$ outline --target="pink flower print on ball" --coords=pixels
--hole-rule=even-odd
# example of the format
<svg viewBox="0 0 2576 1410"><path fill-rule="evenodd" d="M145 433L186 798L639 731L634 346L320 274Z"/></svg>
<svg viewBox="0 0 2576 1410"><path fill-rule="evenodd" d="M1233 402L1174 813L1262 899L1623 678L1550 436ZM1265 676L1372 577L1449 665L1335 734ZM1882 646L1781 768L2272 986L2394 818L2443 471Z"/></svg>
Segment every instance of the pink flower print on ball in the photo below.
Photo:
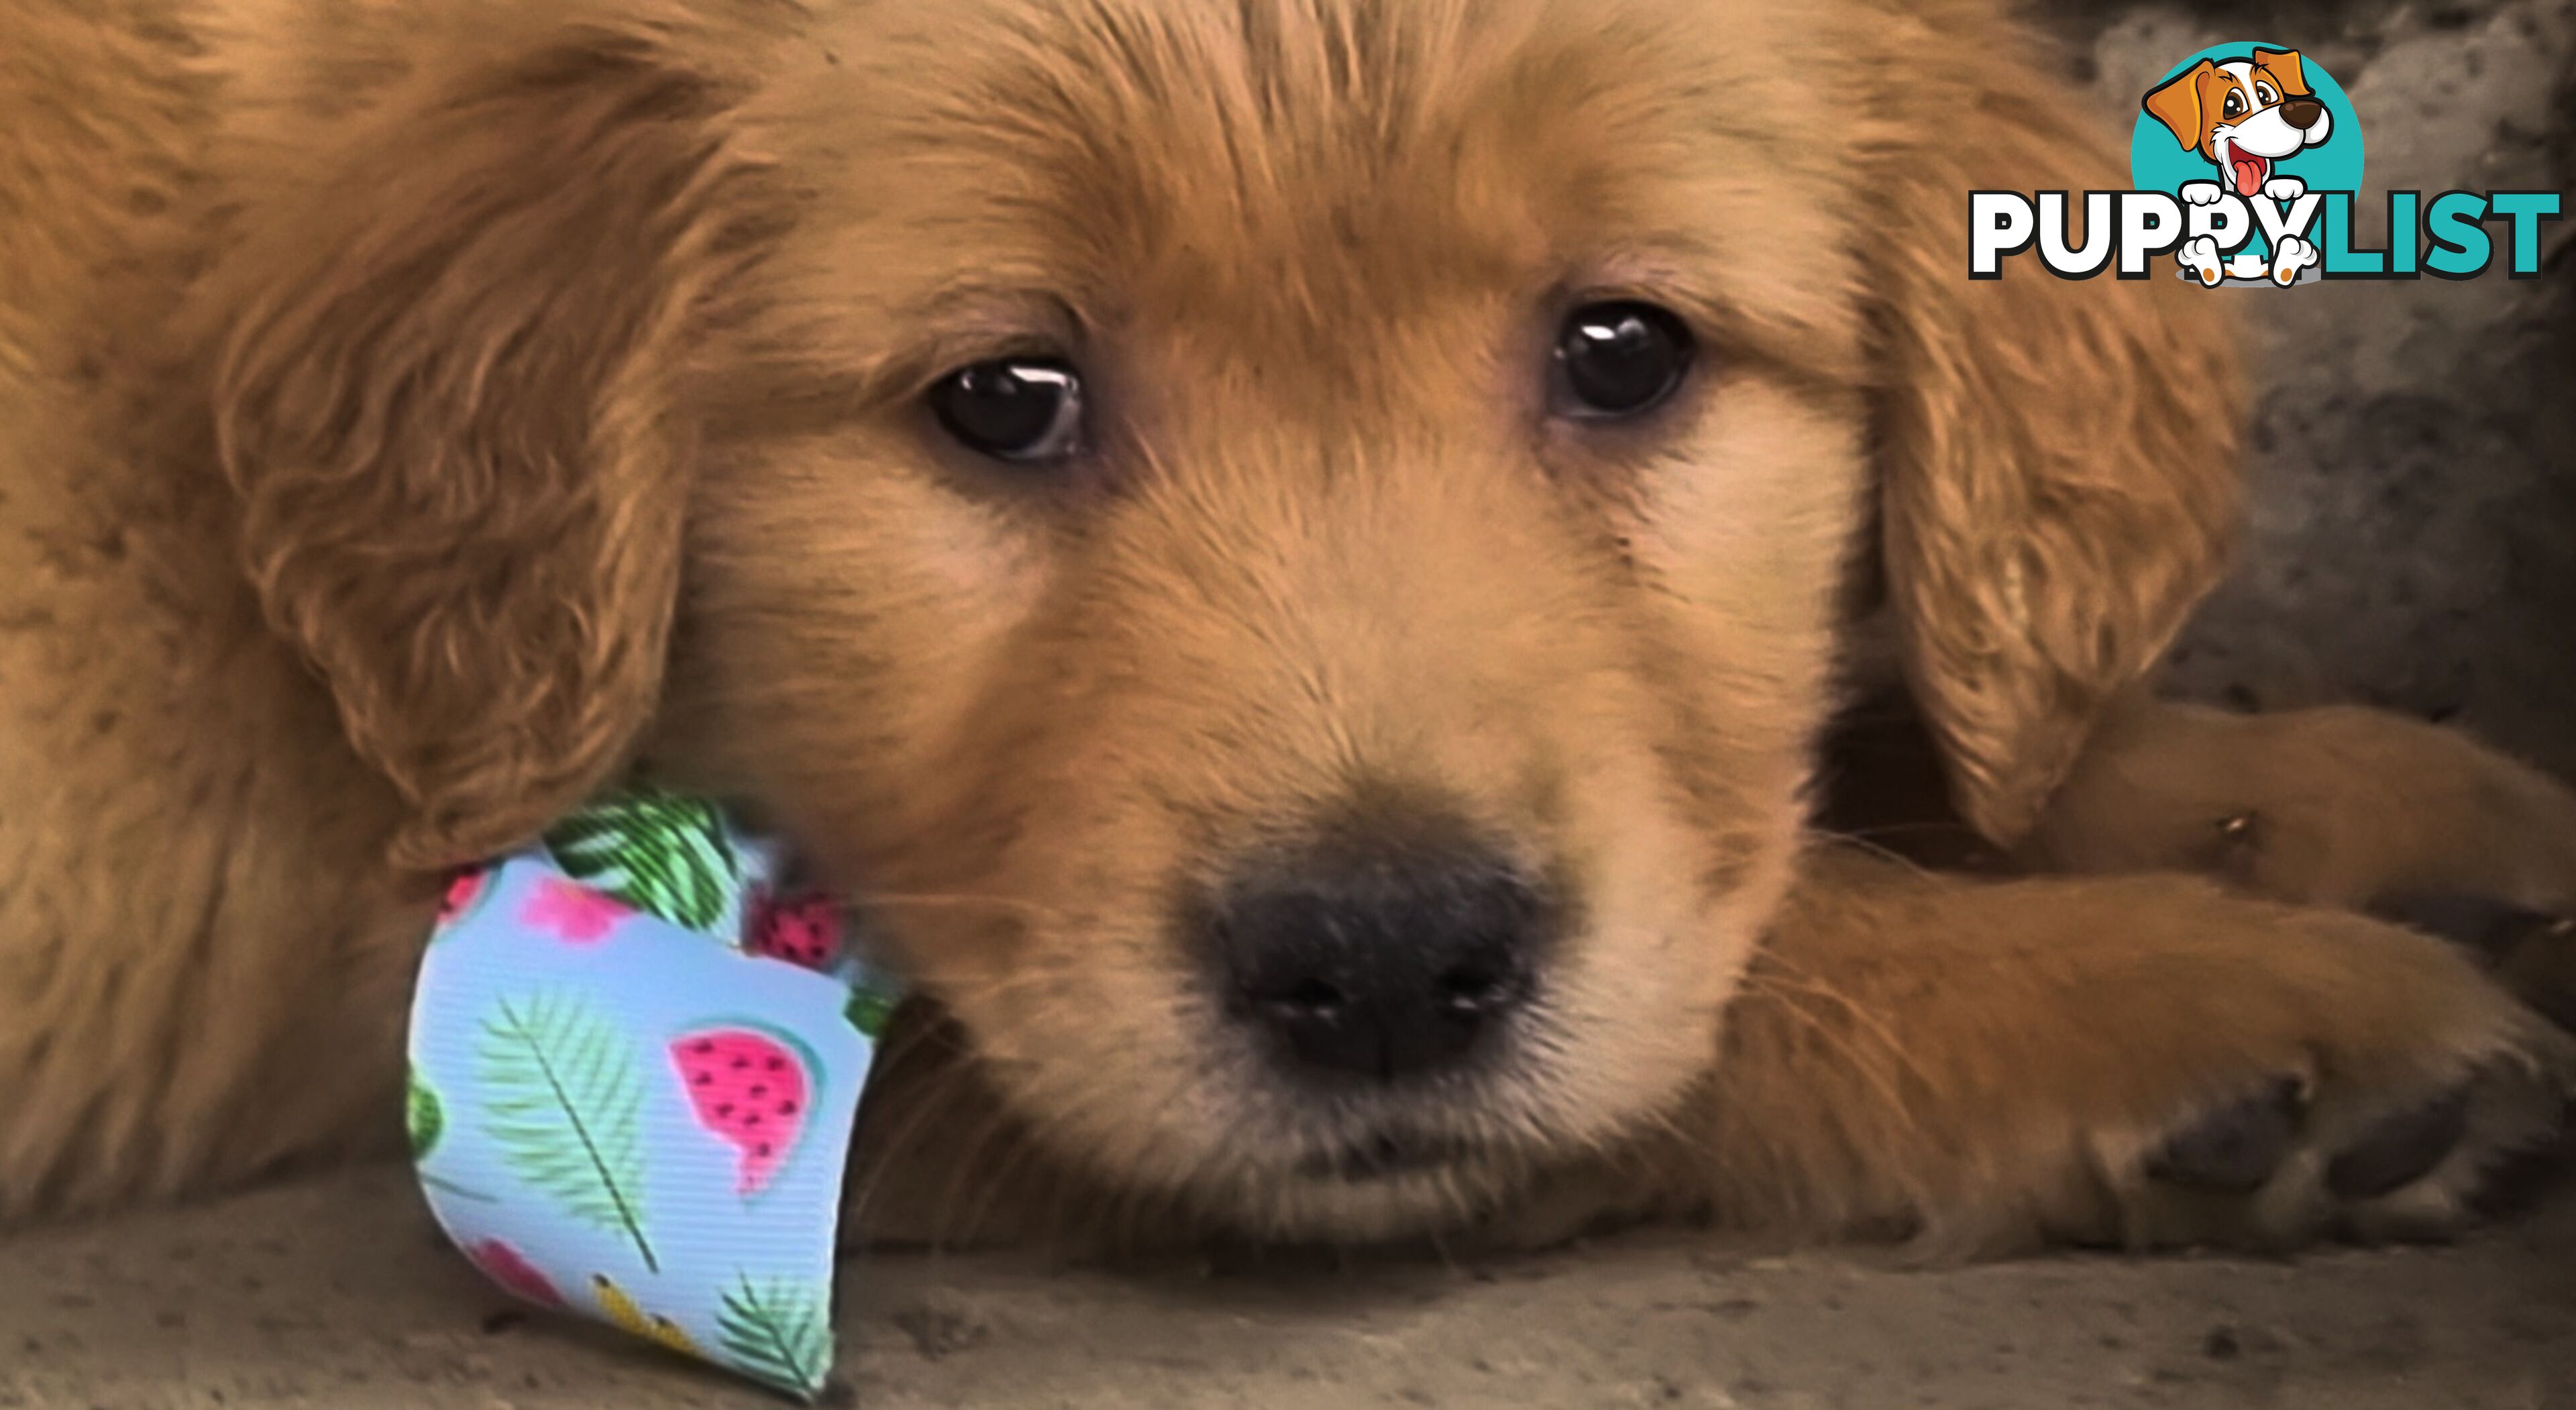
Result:
<svg viewBox="0 0 2576 1410"><path fill-rule="evenodd" d="M572 944L592 944L605 937L617 923L631 913L628 907L610 896L559 876L546 876L539 881L520 914L522 922Z"/></svg>
<svg viewBox="0 0 2576 1410"><path fill-rule="evenodd" d="M471 910L483 893L491 877L491 870L483 868L469 868L457 872L449 881L443 892L436 914L435 923L442 927L451 925Z"/></svg>
<svg viewBox="0 0 2576 1410"><path fill-rule="evenodd" d="M714 1027L685 1034L669 1049L699 1124L737 1150L737 1194L748 1199L766 1189L803 1134L818 1078L815 1059L800 1041L765 1027Z"/></svg>
<svg viewBox="0 0 2576 1410"><path fill-rule="evenodd" d="M752 953L786 961L817 972L829 972L841 955L842 941L840 911L828 898L813 894L795 897L762 897L755 910L746 946Z"/></svg>

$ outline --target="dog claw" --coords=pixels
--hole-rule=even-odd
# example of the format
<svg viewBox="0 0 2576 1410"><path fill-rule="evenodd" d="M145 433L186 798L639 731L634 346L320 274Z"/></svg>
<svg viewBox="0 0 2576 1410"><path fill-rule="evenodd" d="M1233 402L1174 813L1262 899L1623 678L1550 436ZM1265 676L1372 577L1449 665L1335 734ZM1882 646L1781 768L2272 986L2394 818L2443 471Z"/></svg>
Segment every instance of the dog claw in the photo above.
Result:
<svg viewBox="0 0 2576 1410"><path fill-rule="evenodd" d="M2361 1201L2379 1198L2416 1181L2433 1171L2460 1143L2468 1131L2468 1092L2464 1087L2380 1123L2358 1143L2335 1157L2328 1166L2324 1182L2329 1193L2340 1200Z"/></svg>
<svg viewBox="0 0 2576 1410"><path fill-rule="evenodd" d="M2147 1161L2146 1172L2151 1179L2187 1188L2220 1193L2248 1194L2268 1183L2296 1145L2306 1113L2304 1086L2294 1078L2280 1078L2268 1089L2224 1106L2168 1139Z"/></svg>

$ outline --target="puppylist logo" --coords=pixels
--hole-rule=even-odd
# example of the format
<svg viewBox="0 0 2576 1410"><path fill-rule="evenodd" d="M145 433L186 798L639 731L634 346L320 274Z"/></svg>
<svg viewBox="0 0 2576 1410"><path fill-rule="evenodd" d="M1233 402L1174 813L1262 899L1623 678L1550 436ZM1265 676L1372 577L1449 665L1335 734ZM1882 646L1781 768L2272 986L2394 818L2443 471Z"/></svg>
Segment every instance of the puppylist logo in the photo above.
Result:
<svg viewBox="0 0 2576 1410"><path fill-rule="evenodd" d="M2209 287L2295 285L2326 279L2471 278L2503 264L2513 279L2538 276L2542 223L2562 217L2558 192L2389 191L2384 245L2358 247L2352 220L2364 181L2361 124L2340 84L2296 50L2241 42L2206 49L2181 62L2143 96L2131 143L2132 191L1971 192L1971 279L1998 279L2005 259L2035 251L2042 267L2059 278L2086 279L2114 267L2120 279L2144 279L2160 267Z"/></svg>

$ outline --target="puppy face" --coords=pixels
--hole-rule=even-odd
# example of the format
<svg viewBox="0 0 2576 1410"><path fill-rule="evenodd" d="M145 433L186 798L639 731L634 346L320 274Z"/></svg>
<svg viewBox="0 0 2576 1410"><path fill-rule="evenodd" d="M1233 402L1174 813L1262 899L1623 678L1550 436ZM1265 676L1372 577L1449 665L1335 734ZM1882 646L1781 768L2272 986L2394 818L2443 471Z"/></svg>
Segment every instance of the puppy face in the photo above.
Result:
<svg viewBox="0 0 2576 1410"><path fill-rule="evenodd" d="M1428 1225L1663 1114L1718 1057L1723 1009L1791 872L1811 742L1826 708L1848 559L1875 553L1908 668L1972 822L2008 839L2074 757L2093 707L2150 662L2213 576L2231 500L2231 365L2208 302L2173 286L1965 280L1968 190L2101 186L2108 149L2074 142L2009 27L1983 4L1746 6L1699 0L1269 0L1221 7L1104 0L845 6L824 17L772 0L604 0L595 8L497 7L446 39L411 37L395 89L244 188L243 237L208 284L206 317L223 329L213 411L254 584L335 693L350 742L414 805L397 860L440 864L506 847L633 763L762 810L878 914L906 969L965 1028L977 1063L1026 1127L1109 1182L1258 1233L1362 1237Z"/></svg>
<svg viewBox="0 0 2576 1410"><path fill-rule="evenodd" d="M779 92L761 119L816 187L812 213L772 256L783 364L743 384L746 427L783 403L817 408L810 424L731 439L698 489L670 751L773 807L858 894L877 894L906 968L961 1019L995 1080L1045 1135L1137 1182L1261 1211L1285 1228L1384 1231L1494 1174L1633 1122L1706 1065L1719 1008L1784 879L1832 642L1831 608L1864 488L1854 271L1829 211L1848 175L1801 139L1828 116L1774 46L1729 59L1673 5L1479 7L1397 6L1342 13L1103 3L1007 21L1002 7L840 42L840 68ZM1633 410L1588 405L1586 336L1640 340L1672 388ZM1741 95L1743 124L1710 122L1687 92L1712 80ZM973 378L1018 378L1030 416L971 401ZM978 448L978 416L1017 440Z"/></svg>
<svg viewBox="0 0 2576 1410"><path fill-rule="evenodd" d="M2256 49L2249 60L2220 63L2205 60L2147 95L2144 106L2186 147L2213 161L2236 194L2249 198L2259 193L2271 176L2274 162L2329 139L2332 130L2331 115L2309 88L2298 52Z"/></svg>

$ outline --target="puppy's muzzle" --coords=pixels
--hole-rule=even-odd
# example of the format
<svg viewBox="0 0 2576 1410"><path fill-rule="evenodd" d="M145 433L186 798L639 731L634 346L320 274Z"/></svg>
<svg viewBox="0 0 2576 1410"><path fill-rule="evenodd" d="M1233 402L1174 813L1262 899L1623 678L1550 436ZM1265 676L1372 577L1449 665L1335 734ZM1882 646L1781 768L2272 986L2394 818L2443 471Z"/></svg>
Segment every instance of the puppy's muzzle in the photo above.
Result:
<svg viewBox="0 0 2576 1410"><path fill-rule="evenodd" d="M1478 845L1447 840L1317 849L1251 866L1206 912L1201 927L1228 1012L1289 1076L1325 1086L1391 1086L1465 1068L1494 1050L1536 991L1544 955L1560 924L1547 890L1498 853Z"/></svg>

